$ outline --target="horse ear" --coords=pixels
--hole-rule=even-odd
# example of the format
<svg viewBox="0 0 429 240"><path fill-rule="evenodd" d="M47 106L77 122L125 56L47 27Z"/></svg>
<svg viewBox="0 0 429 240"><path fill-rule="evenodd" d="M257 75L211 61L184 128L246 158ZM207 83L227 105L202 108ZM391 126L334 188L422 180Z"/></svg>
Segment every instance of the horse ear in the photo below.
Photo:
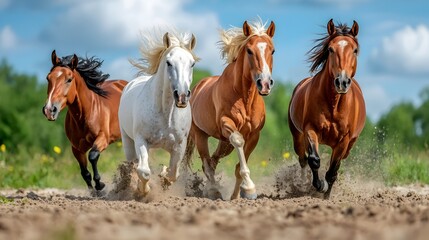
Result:
<svg viewBox="0 0 429 240"><path fill-rule="evenodd" d="M188 46L189 50L193 50L196 44L196 39L193 33L192 36L192 37L190 41Z"/></svg>
<svg viewBox="0 0 429 240"><path fill-rule="evenodd" d="M335 34L336 32L335 26L333 22L333 18L332 20L331 18L327 25L327 30L329 35Z"/></svg>
<svg viewBox="0 0 429 240"><path fill-rule="evenodd" d="M77 68L78 62L78 56L77 58L76 54L74 54L71 60L70 64L70 68L73 70Z"/></svg>
<svg viewBox="0 0 429 240"><path fill-rule="evenodd" d="M60 63L60 59L57 57L56 52L54 49L51 54L51 59L53 66L55 66L59 64Z"/></svg>
<svg viewBox="0 0 429 240"><path fill-rule="evenodd" d="M355 21L353 21L353 24L351 29L349 33L353 36L356 37L358 34L359 30L359 26L357 22Z"/></svg>
<svg viewBox="0 0 429 240"><path fill-rule="evenodd" d="M171 44L168 32L166 32L163 37L163 42L165 47L168 48L169 48Z"/></svg>
<svg viewBox="0 0 429 240"><path fill-rule="evenodd" d="M274 35L275 31L275 25L273 21L272 20L266 32L269 37L270 35L271 39Z"/></svg>
<svg viewBox="0 0 429 240"><path fill-rule="evenodd" d="M243 25L243 34L247 37L251 35L252 33L252 31L250 27L247 22L246 20Z"/></svg>

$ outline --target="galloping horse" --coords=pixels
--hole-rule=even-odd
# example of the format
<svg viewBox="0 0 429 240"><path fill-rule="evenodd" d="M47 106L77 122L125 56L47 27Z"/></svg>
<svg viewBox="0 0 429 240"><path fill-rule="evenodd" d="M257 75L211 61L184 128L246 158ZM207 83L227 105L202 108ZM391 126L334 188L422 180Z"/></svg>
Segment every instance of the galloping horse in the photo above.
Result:
<svg viewBox="0 0 429 240"><path fill-rule="evenodd" d="M150 191L149 180L151 172L148 162L149 148L162 148L170 153L170 161L169 168L164 170L161 174L165 179L167 184L176 181L179 174L178 166L184 155L187 141L186 141L191 125L191 110L188 104L194 64L198 60L192 51L196 43L195 37L188 34L165 33L163 37L146 34L141 51L143 64L135 63L133 64L141 69L140 74L149 74L137 78L131 81L124 90L119 107L119 116L120 128L122 135L123 147L128 161L138 160L137 173L141 183L137 186L144 196Z"/></svg>
<svg viewBox="0 0 429 240"><path fill-rule="evenodd" d="M293 93L289 106L288 120L294 143L294 148L299 158L299 162L302 168L302 176L305 177L307 163L310 167L313 175L312 185L320 192L325 192L324 197L329 198L332 187L337 178L338 171L342 159L347 158L352 147L356 141L364 126L366 115L365 105L361 89L354 77L356 71L359 46L357 36L359 28L356 21L351 28L344 24L335 26L332 19L327 24L327 35L317 40L317 45L310 50L311 72L321 69L315 76L304 79L298 84ZM318 172L320 165L319 144L325 144L333 148L329 167L324 180L319 179Z"/></svg>
<svg viewBox="0 0 429 240"><path fill-rule="evenodd" d="M258 22L249 24L245 21L242 28L233 28L221 32L222 56L227 58L228 65L221 76L214 76L203 79L195 86L190 100L192 109L192 125L188 142L186 158L190 161L195 144L203 163L203 170L211 185L215 187L215 172L219 159L230 154L235 148L238 152L239 162L235 168L236 183L231 199L239 198L239 193L243 198L253 199L257 198L255 186L250 177L250 171L247 165L247 160L257 144L261 130L265 121L265 107L263 97L269 94L273 83L271 76L274 48L272 40L275 30L273 21L265 31L264 23ZM213 137L219 140L218 147L210 158L208 144L208 137ZM216 197L221 197L216 188Z"/></svg>
<svg viewBox="0 0 429 240"><path fill-rule="evenodd" d="M123 80L105 81L109 76L98 70L102 63L99 59L93 58L79 58L75 55L58 58L54 49L51 56L53 66L50 72L47 76L48 86L46 103L42 110L47 119L51 121L56 120L61 110L68 106L68 109L65 121L65 126L66 134L72 145L72 151L79 164L81 170L81 174L89 189L93 188L91 181L91 175L87 168L86 152L90 149L88 158L92 166L96 190L102 190L106 184L100 181L101 178L98 172L97 163L101 152L110 144L120 138L119 124L117 114L120 97L122 91L127 82Z"/></svg>

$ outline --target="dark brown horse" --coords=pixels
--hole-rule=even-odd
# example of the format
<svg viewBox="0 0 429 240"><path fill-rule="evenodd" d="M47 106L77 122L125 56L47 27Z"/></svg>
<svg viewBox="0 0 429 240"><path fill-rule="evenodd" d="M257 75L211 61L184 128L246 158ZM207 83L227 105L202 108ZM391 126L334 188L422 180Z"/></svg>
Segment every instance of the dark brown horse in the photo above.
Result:
<svg viewBox="0 0 429 240"><path fill-rule="evenodd" d="M327 25L327 36L317 40L318 44L310 51L311 71L321 69L315 76L302 80L295 89L289 107L289 126L293 136L295 153L297 153L304 177L306 164L310 166L313 176L312 184L319 191L324 193L325 198L329 198L332 187L337 178L338 171L342 159L347 158L352 147L356 141L364 126L366 117L365 105L361 89L354 77L356 71L359 46L357 36L359 28L356 21L350 29L344 23L336 27L331 19ZM318 170L320 166L319 144L325 144L333 148L329 167L324 180L319 179Z"/></svg>
<svg viewBox="0 0 429 240"><path fill-rule="evenodd" d="M203 163L203 170L211 185L215 186L215 179L214 174L220 158L227 156L236 148L240 160L235 169L236 183L231 199L239 198L239 192L243 198L253 199L257 197L255 186L250 177L250 171L247 165L247 160L257 144L261 130L265 121L265 107L263 97L269 94L273 83L271 76L274 48L272 40L275 30L273 21L266 30L260 21L250 25L245 21L242 28L233 28L222 32L222 53L227 59L228 64L221 76L208 77L200 81L193 90L190 100L192 112L192 125L188 141L187 156L189 161L189 154L195 144ZM208 137L213 137L219 140L218 147L210 158L208 144ZM221 197L218 191L214 197Z"/></svg>
<svg viewBox="0 0 429 240"><path fill-rule="evenodd" d="M47 92L48 96L46 103L42 110L47 119L51 121L56 120L61 110L68 105L68 111L66 116L65 125L66 134L72 145L72 151L79 164L81 170L81 174L89 189L93 188L91 181L91 175L87 168L86 152L90 149L88 157L93 169L95 185L95 190L102 190L106 184L100 181L100 176L97 168L97 164L100 153L111 143L121 138L118 120L118 108L121 94L123 89L127 82L123 80L105 81L109 76L98 70L103 62L93 57L85 59L72 55L62 58L58 58L54 49L51 56L53 66L50 72L47 76L48 84Z"/></svg>

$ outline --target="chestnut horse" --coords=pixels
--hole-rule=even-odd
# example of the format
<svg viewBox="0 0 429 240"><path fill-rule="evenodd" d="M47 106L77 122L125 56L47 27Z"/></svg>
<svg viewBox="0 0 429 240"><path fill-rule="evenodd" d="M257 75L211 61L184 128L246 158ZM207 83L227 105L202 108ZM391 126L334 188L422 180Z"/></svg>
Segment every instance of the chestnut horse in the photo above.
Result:
<svg viewBox="0 0 429 240"><path fill-rule="evenodd" d="M272 40L275 30L273 21L266 30L263 23L259 22L249 24L245 21L242 28L233 28L221 32L222 56L227 58L227 66L221 76L214 76L203 79L194 87L190 100L192 111L192 123L186 157L189 162L193 148L196 146L203 163L203 170L213 188L215 184L215 171L220 158L227 156L236 148L240 160L235 169L236 183L231 199L239 198L239 192L241 197L252 199L257 198L255 186L250 177L250 171L247 165L247 160L257 144L261 130L265 121L265 106L262 96L269 95L273 82L271 76L274 48ZM208 144L208 137L213 137L219 140L218 147L210 158ZM216 198L222 197L216 188Z"/></svg>
<svg viewBox="0 0 429 240"><path fill-rule="evenodd" d="M97 168L97 164L100 153L111 143L121 138L118 119L118 109L120 97L123 89L127 82L123 80L105 81L109 76L98 70L102 63L99 59L93 58L79 58L75 55L58 58L54 49L51 56L53 66L50 72L47 76L48 86L47 92L48 96L46 103L42 110L47 119L51 121L56 120L61 110L68 106L68 109L65 121L65 126L66 134L72 145L72 151L80 166L81 174L89 189L93 189L91 181L91 175L87 168L86 152L90 149L88 157L93 169L95 186L95 190L102 190L106 184L100 181L100 176Z"/></svg>
<svg viewBox="0 0 429 240"><path fill-rule="evenodd" d="M312 185L320 192L325 192L324 197L329 198L332 187L337 178L341 160L347 158L352 147L364 127L366 116L365 104L361 89L354 77L356 71L359 46L357 36L359 28L356 21L351 28L344 24L335 26L331 18L327 25L327 35L317 40L317 45L311 50L309 59L312 63L311 72L321 69L315 76L307 78L301 81L294 90L289 106L289 113L288 118L290 130L293 136L294 148L299 158L299 162L302 168L302 177L305 177L307 163L310 167L313 175ZM329 167L324 180L319 179L318 170L320 166L319 144L324 144L333 148Z"/></svg>

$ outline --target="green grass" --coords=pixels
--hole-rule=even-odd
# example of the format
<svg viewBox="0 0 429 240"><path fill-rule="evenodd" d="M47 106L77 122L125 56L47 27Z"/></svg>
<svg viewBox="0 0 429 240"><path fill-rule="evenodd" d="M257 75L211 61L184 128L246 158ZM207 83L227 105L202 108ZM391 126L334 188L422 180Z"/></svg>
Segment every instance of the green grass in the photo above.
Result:
<svg viewBox="0 0 429 240"><path fill-rule="evenodd" d="M421 153L417 154L412 154L406 155L395 153L391 159L386 159L384 164L386 175L386 183L390 185L397 185L415 183L420 183L429 184L429 163L428 154Z"/></svg>
<svg viewBox="0 0 429 240"><path fill-rule="evenodd" d="M7 151L0 152L0 188L49 188L49 187L66 189L75 188L85 188L85 184L80 174L79 166L69 149L61 149L61 153L52 152L46 153L41 153L20 147L18 154L13 154ZM368 143L364 141L353 149L350 157L343 162L340 172L344 171L355 172L355 176L382 176L382 180L388 185L399 185L415 183L429 184L429 156L428 151L397 150L402 148L388 148L384 146L375 146L373 142ZM274 150L258 146L252 154L248 162L252 178L256 181L262 177L273 176L277 173L279 167L285 164L289 165L297 162L295 153L289 149ZM111 182L118 166L122 162L126 160L120 143L113 143L101 154L98 165L102 180L106 182ZM149 161L151 169L154 175L159 173L162 164L169 165L169 154L163 150L153 150ZM217 172L232 177L234 176L235 166L238 162L237 152L233 151L230 155L222 159L218 165ZM196 150L193 157L193 171L200 170L202 164ZM321 152L324 162L329 161L330 149L322 147ZM210 151L214 150L217 142L210 140ZM92 171L89 163L87 168Z"/></svg>

